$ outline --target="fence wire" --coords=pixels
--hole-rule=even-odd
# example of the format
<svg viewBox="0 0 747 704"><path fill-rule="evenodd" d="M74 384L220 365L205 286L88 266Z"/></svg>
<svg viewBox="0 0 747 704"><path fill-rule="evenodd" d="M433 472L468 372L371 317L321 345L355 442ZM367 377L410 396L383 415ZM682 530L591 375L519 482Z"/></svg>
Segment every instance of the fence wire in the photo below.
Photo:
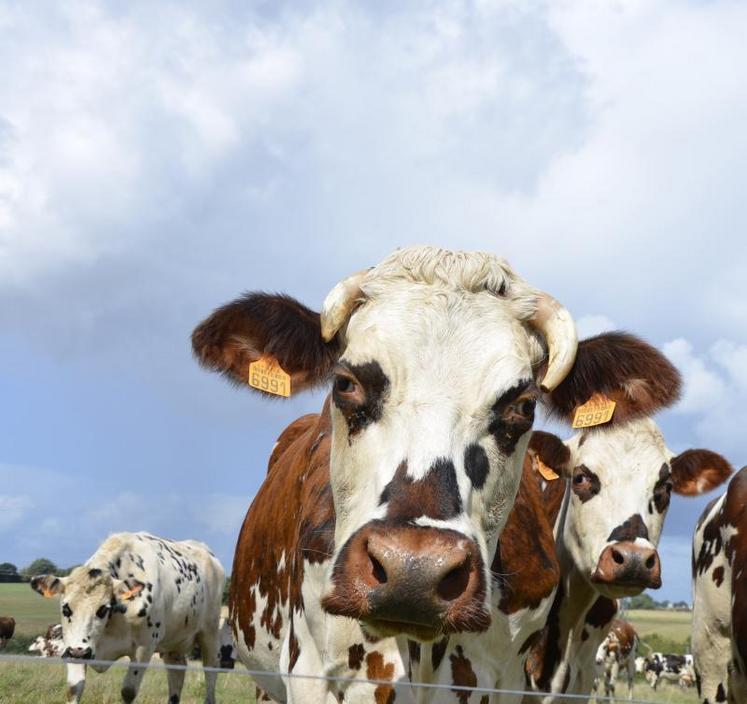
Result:
<svg viewBox="0 0 747 704"><path fill-rule="evenodd" d="M489 694L535 697L539 701L542 697L552 696L555 700L582 701L587 702L593 700L600 704L604 702L615 703L623 700L631 704L662 704L651 700L633 699L619 696L609 697L599 695L567 694L544 692L529 690L516 690L447 684L422 683L403 680L398 681L308 674L292 672L288 673L247 669L242 666L232 669L228 669L198 665L180 665L154 661L140 663L122 659L114 661L106 660L45 657L0 653L0 663L32 664L64 666L71 664L112 667L160 670L176 670L196 673L213 672L220 674L252 677L268 677L293 678L318 681L323 680L337 683L383 685L399 689L403 688L435 690L448 690L453 693L460 692L484 695Z"/></svg>

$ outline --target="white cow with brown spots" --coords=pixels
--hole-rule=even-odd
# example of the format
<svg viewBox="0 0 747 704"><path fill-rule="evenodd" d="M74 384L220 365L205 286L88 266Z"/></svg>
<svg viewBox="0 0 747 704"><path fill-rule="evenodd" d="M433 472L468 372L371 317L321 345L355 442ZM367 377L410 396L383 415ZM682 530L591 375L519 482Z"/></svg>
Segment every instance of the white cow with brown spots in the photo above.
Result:
<svg viewBox="0 0 747 704"><path fill-rule="evenodd" d="M86 660L113 661L127 655L131 662L121 689L122 700L127 704L135 699L147 664L154 653L159 653L166 664L186 665L187 656L196 643L200 646L204 666L218 666L218 631L224 575L223 567L206 545L195 541L172 541L144 533L121 533L110 536L88 560L65 578L49 575L35 576L30 586L45 597L59 597L62 622L63 657L77 661L67 665L68 702L79 702L85 685ZM168 670L169 704L178 704L184 679L184 671ZM214 704L215 672L206 672L206 704ZM109 665L92 665L99 672L107 670Z"/></svg>

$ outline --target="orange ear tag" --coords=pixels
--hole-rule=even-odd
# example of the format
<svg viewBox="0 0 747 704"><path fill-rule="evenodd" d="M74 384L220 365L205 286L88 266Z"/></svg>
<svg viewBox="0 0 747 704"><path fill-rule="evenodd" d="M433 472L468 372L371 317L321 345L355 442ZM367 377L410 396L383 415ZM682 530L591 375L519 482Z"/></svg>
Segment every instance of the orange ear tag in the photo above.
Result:
<svg viewBox="0 0 747 704"><path fill-rule="evenodd" d="M263 357L249 365L249 377L248 381L249 385L264 392L285 397L289 397L291 392L291 382L290 375L286 373L274 359L269 357Z"/></svg>
<svg viewBox="0 0 747 704"><path fill-rule="evenodd" d="M539 456L535 455L535 458L537 469L543 478L547 481L551 481L559 479L560 475L555 472L554 470L543 462L542 461Z"/></svg>
<svg viewBox="0 0 747 704"><path fill-rule="evenodd" d="M594 394L587 402L577 408L575 414L572 426L575 429L590 427L603 424L610 421L614 413L616 402L608 398L602 394Z"/></svg>

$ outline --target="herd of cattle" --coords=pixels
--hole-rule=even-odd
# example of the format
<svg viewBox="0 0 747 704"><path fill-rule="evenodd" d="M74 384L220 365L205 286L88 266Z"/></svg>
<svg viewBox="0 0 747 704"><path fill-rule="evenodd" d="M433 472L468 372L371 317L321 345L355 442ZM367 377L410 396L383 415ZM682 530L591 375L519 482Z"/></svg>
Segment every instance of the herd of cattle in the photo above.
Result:
<svg viewBox="0 0 747 704"><path fill-rule="evenodd" d="M670 451L653 416L679 399L681 375L659 351L629 333L607 333L578 342L572 316L550 295L528 286L504 261L491 255L419 247L396 251L374 268L352 275L334 287L317 314L289 296L250 293L214 311L192 334L193 351L201 365L261 394L286 396L331 382L331 391L320 413L300 417L282 432L269 458L267 476L247 512L234 553L228 622L237 659L255 672L259 700L296 703L423 702L560 702L565 694L590 695L597 686L611 693L618 672L634 673L638 639L626 623L616 621L617 599L662 585L658 544L671 495L695 496L721 486L733 472L729 462L711 450ZM196 642L205 665L219 664L222 567L206 546L135 533L111 536L84 565L66 577L38 576L31 587L61 602L61 624L38 647L57 641L68 664L68 700L80 700L87 661L131 658L121 691L125 703L135 699L145 664L157 651L166 663L183 663ZM747 467L733 477L724 496L711 504L698 524L694 544L693 664L674 656L650 655L642 667L653 687L662 678L695 679L702 704L747 702L747 583L741 575L746 563ZM538 402L550 416L578 430L568 441L532 428ZM168 671L169 702L178 703L184 674ZM214 702L215 671L206 670L206 702ZM506 690L490 696L459 687ZM409 686L416 683L443 684L443 689Z"/></svg>

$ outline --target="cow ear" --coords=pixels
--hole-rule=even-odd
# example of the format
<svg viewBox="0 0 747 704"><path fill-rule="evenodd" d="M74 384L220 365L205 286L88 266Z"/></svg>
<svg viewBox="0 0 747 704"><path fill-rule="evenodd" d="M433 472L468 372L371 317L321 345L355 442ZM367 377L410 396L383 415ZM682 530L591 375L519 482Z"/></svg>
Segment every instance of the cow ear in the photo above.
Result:
<svg viewBox="0 0 747 704"><path fill-rule="evenodd" d="M564 476L568 473L570 458L570 451L560 438L551 433L540 431L534 431L531 436L528 451L532 458L535 465L535 470L539 471L546 480L551 480L555 478L546 474L546 468L559 476ZM541 466L536 460L541 460Z"/></svg>
<svg viewBox="0 0 747 704"><path fill-rule="evenodd" d="M544 398L551 412L572 424L577 409L597 394L617 403L611 421L602 427L650 415L674 403L679 397L681 386L681 377L677 370L661 352L639 338L623 332L609 332L581 341L573 367L562 383Z"/></svg>
<svg viewBox="0 0 747 704"><path fill-rule="evenodd" d="M30 582L30 587L46 598L53 598L60 595L64 592L65 579L52 575L40 575L32 578Z"/></svg>
<svg viewBox="0 0 747 704"><path fill-rule="evenodd" d="M729 462L720 454L704 449L692 449L683 452L670 460L671 478L674 491L679 494L691 496L698 495L712 490L720 485L729 478L733 470Z"/></svg>
<svg viewBox="0 0 747 704"><path fill-rule="evenodd" d="M217 310L196 327L192 335L192 346L195 355L201 365L211 370L221 372L234 383L244 385L249 384L250 364L261 359L278 366L290 376L290 392L295 393L325 382L339 354L338 341L325 342L322 337L320 315L288 296L259 293L249 293Z"/></svg>
<svg viewBox="0 0 747 704"><path fill-rule="evenodd" d="M129 601L133 599L145 588L145 584L138 580L131 578L124 580L116 580L114 583L114 596L117 604L119 605L123 602ZM118 607L116 611L122 611Z"/></svg>

